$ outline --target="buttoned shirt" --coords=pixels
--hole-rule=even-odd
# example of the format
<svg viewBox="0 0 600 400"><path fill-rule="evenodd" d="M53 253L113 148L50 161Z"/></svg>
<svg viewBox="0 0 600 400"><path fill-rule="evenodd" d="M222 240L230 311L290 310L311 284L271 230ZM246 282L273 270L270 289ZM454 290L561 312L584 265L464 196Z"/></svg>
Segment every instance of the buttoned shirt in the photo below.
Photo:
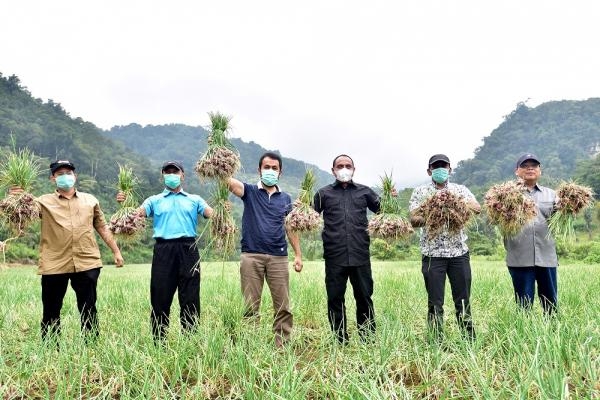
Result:
<svg viewBox="0 0 600 400"><path fill-rule="evenodd" d="M203 214L207 204L203 198L197 195L191 194L184 191L175 192L165 189L163 192L152 196L148 198L143 202L142 207L144 207L147 217L153 217L153 237L163 239L191 238L195 238L199 214Z"/></svg>
<svg viewBox="0 0 600 400"><path fill-rule="evenodd" d="M437 236L429 238L426 226L422 227L420 235L420 250L423 255L431 257L455 257L463 255L468 251L468 247L466 243L467 237L463 229L456 233L450 233L446 228ZM434 195L439 190L445 189L461 197L466 201L476 201L475 197L468 188L463 185L448 182L444 188L438 189L435 183L431 183L420 186L414 189L409 202L409 210L412 212L419 208L426 200Z"/></svg>
<svg viewBox="0 0 600 400"><path fill-rule="evenodd" d="M380 208L380 198L372 189L365 185L349 182L345 187L337 181L318 190L314 197L314 209L323 215L324 225L322 233L322 239L324 250L324 258L326 262L341 266L363 266L370 265L370 254L369 250L370 240L367 229L368 225L367 208L373 212L378 212Z"/></svg>
<svg viewBox="0 0 600 400"><path fill-rule="evenodd" d="M40 210L41 224L39 274L46 275L79 272L95 268L101 267L101 258L99 248L95 238L94 229L98 230L105 226L106 222L98 201L93 195L76 191L72 198L67 198L56 192L40 196L36 200Z"/></svg>
<svg viewBox="0 0 600 400"><path fill-rule="evenodd" d="M507 266L512 267L530 267L534 266L543 267L554 267L558 266L558 261L554 239L550 236L548 228L548 221L553 211L556 201L556 195L554 190L536 184L531 190L526 190L526 195L530 196L535 202L537 214L535 218L523 228L521 232L513 237L508 238L504 237L504 245L507 253L506 258Z"/></svg>

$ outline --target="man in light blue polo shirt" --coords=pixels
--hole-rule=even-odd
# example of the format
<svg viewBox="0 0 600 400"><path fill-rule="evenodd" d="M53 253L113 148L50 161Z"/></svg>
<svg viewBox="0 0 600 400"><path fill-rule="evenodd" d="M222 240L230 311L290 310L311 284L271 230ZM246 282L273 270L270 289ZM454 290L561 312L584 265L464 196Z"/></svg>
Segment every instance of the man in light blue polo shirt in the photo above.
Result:
<svg viewBox="0 0 600 400"><path fill-rule="evenodd" d="M244 206L242 221L242 230L240 270L242 291L246 308L245 317L258 316L264 282L268 284L273 302L274 314L273 330L275 334L275 345L280 348L289 340L293 323L293 318L289 304L289 277L285 217L291 211L292 203L290 195L280 191L277 185L282 169L282 159L277 153L267 152L260 158L258 171L261 181L253 184L245 183L233 178L229 178L228 185L231 192L242 199ZM298 235L288 230L287 234L295 254L294 267L297 272L301 272L302 266L300 243Z"/></svg>
<svg viewBox="0 0 600 400"><path fill-rule="evenodd" d="M198 214L210 219L214 210L199 196L185 192L182 188L184 177L184 168L179 161L166 161L162 167L162 174L165 186L163 192L147 198L138 210L141 215L153 218L154 237L155 241L151 271L150 293L152 310L151 315L152 334L156 343L164 338L169 324L170 309L175 292L177 289L180 308L180 320L183 331L190 331L195 328L200 311L200 262L198 250L195 243ZM123 201L125 197L120 194L116 200Z"/></svg>

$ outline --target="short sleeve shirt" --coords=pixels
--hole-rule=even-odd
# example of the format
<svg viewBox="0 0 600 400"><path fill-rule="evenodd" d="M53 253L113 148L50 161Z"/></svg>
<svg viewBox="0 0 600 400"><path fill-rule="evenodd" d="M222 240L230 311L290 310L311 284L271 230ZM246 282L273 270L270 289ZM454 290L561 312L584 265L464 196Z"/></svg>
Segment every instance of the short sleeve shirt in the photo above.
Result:
<svg viewBox="0 0 600 400"><path fill-rule="evenodd" d="M46 275L80 272L102 266L99 248L95 238L94 230L104 229L106 223L104 215L95 196L77 190L71 199L67 198L56 192L40 196L36 200L40 208L41 226L40 245L39 274Z"/></svg>
<svg viewBox="0 0 600 400"><path fill-rule="evenodd" d="M464 254L469 251L466 243L467 237L463 229L454 235L446 230L437 236L432 238L427 238L427 227L421 227L420 248L423 255L431 257L456 257ZM439 190L433 182L432 183L420 186L414 189L409 202L409 210L412 212L421 206L426 200L432 196ZM459 195L467 201L476 201L475 197L466 186L449 182L445 188L455 194Z"/></svg>
<svg viewBox="0 0 600 400"><path fill-rule="evenodd" d="M260 184L252 184L244 183L244 193L241 199L245 205L242 217L242 228L241 251L247 253L257 253L278 256L287 256L287 244L285 226L285 217L291 211L292 205L291 197L286 193L278 190L270 195Z"/></svg>
<svg viewBox="0 0 600 400"><path fill-rule="evenodd" d="M174 192L165 189L163 192L152 196L148 198L143 202L142 206L145 210L147 216L153 218L154 238L168 239L187 238L193 238L197 235L196 231L198 220L198 215L203 213L207 205L204 199L198 195L190 194L184 191Z"/></svg>
<svg viewBox="0 0 600 400"><path fill-rule="evenodd" d="M532 190L527 190L526 195L530 196L535 202L537 214L533 221L526 225L520 233L513 237L509 238L504 238L504 243L507 254L506 257L507 266L512 267L530 267L534 266L543 267L556 267L558 264L555 243L548 230L548 218L550 218L556 202L556 195L554 190L543 186L535 185Z"/></svg>

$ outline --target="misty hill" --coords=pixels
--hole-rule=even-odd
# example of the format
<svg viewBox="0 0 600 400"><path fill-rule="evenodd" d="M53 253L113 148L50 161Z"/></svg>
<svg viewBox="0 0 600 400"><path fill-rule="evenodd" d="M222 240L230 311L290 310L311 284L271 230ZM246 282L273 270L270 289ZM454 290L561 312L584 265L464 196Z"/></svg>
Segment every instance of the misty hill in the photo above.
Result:
<svg viewBox="0 0 600 400"><path fill-rule="evenodd" d="M474 158L462 161L458 163L453 180L474 188L486 187L494 183L514 178L515 161L522 153L531 152L537 155L541 160L543 168L543 177L546 183L554 183L558 180L568 179L574 176L577 166L595 156L600 151L600 98L594 98L583 101L559 101L547 102L532 109L521 102L491 134L483 139L483 145L476 149Z"/></svg>
<svg viewBox="0 0 600 400"><path fill-rule="evenodd" d="M108 212L116 208L114 197L119 164L131 166L141 182L140 193L142 198L162 190L160 179L160 166L166 159L177 159L184 162L188 178L186 188L208 198L210 194L208 185L200 185L192 169L196 161L206 149L207 131L200 127L193 127L177 124L143 127L137 124L115 127L108 131L101 130L92 123L71 116L60 104L52 100L44 101L34 98L17 76L4 77L0 72L0 154L13 148L13 138L17 149L27 147L40 157L43 170L35 193L51 190L47 178L47 167L51 161L59 158L72 160L77 167L79 189L96 194ZM313 168L320 185L332 182L330 174L304 162L283 157L284 173L281 186L293 195L298 192L300 183L307 168ZM241 178L252 182L258 180L257 169L259 156L267 150L253 142L248 143L234 138L232 142L240 152L242 164Z"/></svg>
<svg viewBox="0 0 600 400"><path fill-rule="evenodd" d="M151 192L160 188L156 183L156 173L147 167L149 161L138 154L132 153L124 146L101 135L101 130L91 123L78 118L71 118L67 111L58 103L51 100L44 102L33 97L16 76L4 77L0 73L0 152L11 150L13 146L17 149L27 147L41 158L42 173L36 193L50 190L48 182L48 166L51 161L57 159L69 159L77 166L78 186L84 191L89 191L97 195L106 206L116 208L114 197L119 164L128 164L133 168L140 179L142 192Z"/></svg>
<svg viewBox="0 0 600 400"><path fill-rule="evenodd" d="M111 139L120 143L130 150L149 159L154 165L161 165L165 160L175 159L183 162L186 171L187 185L192 189L202 190L193 169L197 161L207 149L207 143L208 131L201 127L194 127L182 124L150 125L144 127L134 123L126 126L116 126L108 131L103 131L102 134ZM283 162L283 173L281 183L281 187L293 195L297 194L302 179L307 168L313 169L317 178L317 186L332 182L333 178L331 174L322 170L315 166L301 161L282 156ZM242 165L242 170L235 176L248 182L258 181L258 162L261 155L268 150L253 141L245 142L238 138L230 138L231 142L239 152ZM278 150L270 150L278 153Z"/></svg>

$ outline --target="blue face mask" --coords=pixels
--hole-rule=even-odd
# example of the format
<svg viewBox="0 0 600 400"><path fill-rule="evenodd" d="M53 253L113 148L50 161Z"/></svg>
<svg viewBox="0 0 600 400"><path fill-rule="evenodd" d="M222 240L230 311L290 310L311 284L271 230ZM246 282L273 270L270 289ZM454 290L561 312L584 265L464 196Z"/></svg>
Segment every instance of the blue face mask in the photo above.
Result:
<svg viewBox="0 0 600 400"><path fill-rule="evenodd" d="M165 185L170 189L175 189L180 186L181 182L181 176L177 174L164 174L163 176Z"/></svg>
<svg viewBox="0 0 600 400"><path fill-rule="evenodd" d="M67 190L71 189L74 185L75 181L75 175L71 174L65 174L57 176L56 176L55 180L56 184L57 187L62 190Z"/></svg>
<svg viewBox="0 0 600 400"><path fill-rule="evenodd" d="M437 168L432 171L432 177L433 181L439 184L441 184L447 181L449 176L449 170L446 168L441 167L443 168Z"/></svg>
<svg viewBox="0 0 600 400"><path fill-rule="evenodd" d="M278 172L275 171L271 169L266 169L261 171L261 181L265 186L270 187L275 186L278 182Z"/></svg>

